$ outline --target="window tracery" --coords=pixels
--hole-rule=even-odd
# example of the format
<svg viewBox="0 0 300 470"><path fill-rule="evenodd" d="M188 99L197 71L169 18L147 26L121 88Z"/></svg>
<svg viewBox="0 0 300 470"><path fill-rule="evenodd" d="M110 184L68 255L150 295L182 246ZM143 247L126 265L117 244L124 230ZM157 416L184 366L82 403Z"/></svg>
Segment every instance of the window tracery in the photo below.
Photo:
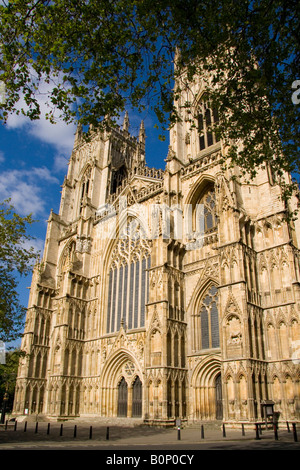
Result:
<svg viewBox="0 0 300 470"><path fill-rule="evenodd" d="M218 220L216 209L216 196L214 187L213 185L208 187L202 195L197 201L193 209L194 219L193 226L197 233L203 234L208 234L216 231Z"/></svg>
<svg viewBox="0 0 300 470"><path fill-rule="evenodd" d="M137 224L134 238L125 233L119 240L112 253L109 273L108 290L107 319L107 333L112 333L120 330L121 322L129 329L135 329L145 327L145 306L148 300L149 288L150 248L148 242L141 236L141 227Z"/></svg>
<svg viewBox="0 0 300 470"><path fill-rule="evenodd" d="M205 99L200 102L198 106L198 114L197 118L199 138L199 146L201 151L213 145L219 141L219 139L216 134L213 130L214 125L215 125L219 122L219 118L218 113L216 108L213 108L209 100Z"/></svg>
<svg viewBox="0 0 300 470"><path fill-rule="evenodd" d="M195 350L216 348L220 347L219 330L218 305L218 290L216 286L212 285L205 293L199 306L198 312L194 316L195 320L194 324L195 338Z"/></svg>
<svg viewBox="0 0 300 470"><path fill-rule="evenodd" d="M216 203L215 192L213 188L210 188L204 195L200 200L200 204L203 204L204 208L204 232L207 233L212 231L216 229L217 224L216 207Z"/></svg>

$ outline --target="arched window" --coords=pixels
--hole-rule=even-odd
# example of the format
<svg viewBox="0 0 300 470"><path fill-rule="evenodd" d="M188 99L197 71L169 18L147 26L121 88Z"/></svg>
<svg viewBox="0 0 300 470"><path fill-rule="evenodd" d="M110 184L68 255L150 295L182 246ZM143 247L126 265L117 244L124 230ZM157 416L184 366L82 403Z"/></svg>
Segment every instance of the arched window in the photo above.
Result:
<svg viewBox="0 0 300 470"><path fill-rule="evenodd" d="M216 109L212 107L210 101L207 99L203 99L200 103L198 107L198 117L197 115L199 138L199 143L200 151L213 145L219 141L219 139L213 130L214 125L216 125L219 121L218 113Z"/></svg>
<svg viewBox="0 0 300 470"><path fill-rule="evenodd" d="M215 192L213 188L210 188L203 196L200 201L200 204L203 204L204 208L204 232L207 233L212 231L216 229L217 223L216 209Z"/></svg>
<svg viewBox="0 0 300 470"><path fill-rule="evenodd" d="M208 234L216 231L218 221L216 211L216 201L215 192L213 184L210 184L205 190L193 204L193 228L196 233L204 234Z"/></svg>
<svg viewBox="0 0 300 470"><path fill-rule="evenodd" d="M89 167L85 172L81 180L80 197L80 202L79 211L81 214L82 210L84 201L85 198L89 196L90 186L91 172L91 168Z"/></svg>
<svg viewBox="0 0 300 470"><path fill-rule="evenodd" d="M218 289L213 284L205 293L199 306L199 310L195 315L195 345L194 349L198 350L216 348L220 348L219 331L218 304Z"/></svg>
<svg viewBox="0 0 300 470"><path fill-rule="evenodd" d="M113 194L117 191L118 187L122 185L123 180L127 178L127 171L126 166L124 163L118 170L114 170L112 171L111 182L111 186L110 193Z"/></svg>
<svg viewBox="0 0 300 470"><path fill-rule="evenodd" d="M121 322L129 329L135 329L145 327L145 306L148 301L149 289L150 250L146 244L145 240L135 239L128 237L120 239L112 254L112 262L109 271L107 305L107 333L112 333L120 330Z"/></svg>

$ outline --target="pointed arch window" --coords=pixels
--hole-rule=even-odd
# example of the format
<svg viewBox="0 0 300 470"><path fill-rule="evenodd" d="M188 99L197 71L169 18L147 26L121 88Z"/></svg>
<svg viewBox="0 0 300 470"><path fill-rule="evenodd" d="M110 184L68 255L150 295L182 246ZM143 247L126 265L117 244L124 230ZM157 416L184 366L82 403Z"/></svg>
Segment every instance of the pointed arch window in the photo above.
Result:
<svg viewBox="0 0 300 470"><path fill-rule="evenodd" d="M128 237L124 239L120 239L112 255L112 262L109 270L107 304L107 321L106 332L111 333L119 331L122 321L128 329L136 329L145 327L145 311L148 300L149 292L150 251L148 246L140 240L134 240Z"/></svg>
<svg viewBox="0 0 300 470"><path fill-rule="evenodd" d="M213 184L209 184L206 188L204 192L202 192L199 198L197 198L193 204L193 230L197 233L203 234L208 234L216 231L217 227L218 221L216 210L216 198L214 186Z"/></svg>
<svg viewBox="0 0 300 470"><path fill-rule="evenodd" d="M194 350L202 350L216 348L220 348L219 327L218 302L218 290L216 286L212 285L205 293L197 311L194 316Z"/></svg>
<svg viewBox="0 0 300 470"><path fill-rule="evenodd" d="M215 192L213 186L206 191L206 192L200 200L200 204L203 204L204 227L204 232L207 233L215 230L217 225L216 207Z"/></svg>
<svg viewBox="0 0 300 470"><path fill-rule="evenodd" d="M80 202L79 211L81 214L83 206L84 202L84 199L89 196L90 187L91 173L91 169L89 166L88 168L85 172L81 180L80 195Z"/></svg>
<svg viewBox="0 0 300 470"><path fill-rule="evenodd" d="M197 119L199 138L199 147L201 151L213 145L219 141L219 138L213 130L214 126L219 123L219 118L217 109L213 107L208 99L203 99L198 106L198 112Z"/></svg>
<svg viewBox="0 0 300 470"><path fill-rule="evenodd" d="M123 182L127 177L127 169L125 164L123 164L119 169L115 170L112 171L111 181L111 185L110 192L112 194L116 193L117 189L121 186Z"/></svg>

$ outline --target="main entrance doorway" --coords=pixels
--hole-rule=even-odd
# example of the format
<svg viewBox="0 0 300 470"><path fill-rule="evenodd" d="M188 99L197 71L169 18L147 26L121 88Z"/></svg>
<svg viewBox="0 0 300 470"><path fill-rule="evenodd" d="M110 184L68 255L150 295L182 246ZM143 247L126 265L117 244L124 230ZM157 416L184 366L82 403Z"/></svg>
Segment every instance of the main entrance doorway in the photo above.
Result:
<svg viewBox="0 0 300 470"><path fill-rule="evenodd" d="M220 374L216 377L215 382L215 387L216 407L216 419L218 420L222 420L223 418L223 408L222 393L222 389L221 374Z"/></svg>
<svg viewBox="0 0 300 470"><path fill-rule="evenodd" d="M122 379L118 386L118 411L117 413L118 417L127 417L128 396L128 386L123 376Z"/></svg>
<svg viewBox="0 0 300 470"><path fill-rule="evenodd" d="M128 412L128 395L132 397L131 408L131 417L142 417L142 383L139 377L137 376L132 386L132 393L128 394L128 386L126 381L123 376L118 386L118 398L117 417L127 417L129 412L130 417L130 406Z"/></svg>

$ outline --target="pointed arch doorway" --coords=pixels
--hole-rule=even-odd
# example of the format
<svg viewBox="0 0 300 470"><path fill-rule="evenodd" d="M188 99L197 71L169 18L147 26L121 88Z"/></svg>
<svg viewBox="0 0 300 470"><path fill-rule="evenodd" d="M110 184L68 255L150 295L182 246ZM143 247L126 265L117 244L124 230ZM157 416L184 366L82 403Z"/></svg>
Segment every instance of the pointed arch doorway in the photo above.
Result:
<svg viewBox="0 0 300 470"><path fill-rule="evenodd" d="M221 362L220 355L216 354L212 354L207 356L197 363L191 378L191 385L193 389L193 399L190 404L190 414L193 414L194 418L198 420L214 420L223 418L222 393L221 366Z"/></svg>
<svg viewBox="0 0 300 470"><path fill-rule="evenodd" d="M142 417L143 409L143 391L142 372L132 356L126 350L119 349L113 354L104 366L99 386L101 390L101 406L100 410L102 416L111 417L133 417L133 408L136 417Z"/></svg>

